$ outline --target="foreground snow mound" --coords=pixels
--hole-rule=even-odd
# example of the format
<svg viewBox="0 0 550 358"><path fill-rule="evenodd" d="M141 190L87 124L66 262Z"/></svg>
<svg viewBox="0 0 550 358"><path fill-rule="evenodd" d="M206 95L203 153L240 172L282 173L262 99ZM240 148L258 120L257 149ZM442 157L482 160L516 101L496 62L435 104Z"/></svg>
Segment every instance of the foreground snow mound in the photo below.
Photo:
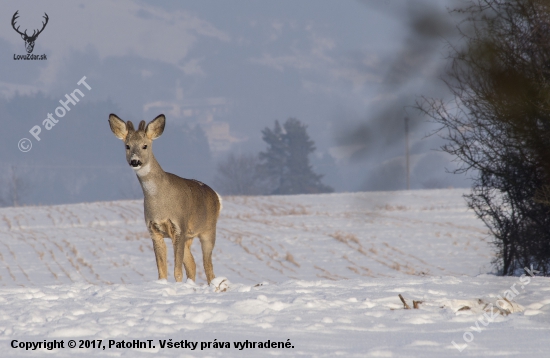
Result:
<svg viewBox="0 0 550 358"><path fill-rule="evenodd" d="M448 307L456 313L459 314L469 310L472 314L480 314L489 313L492 315L506 315L520 312L524 312L525 308L521 305L515 302L503 299L495 298L489 298L491 299L456 300L444 301L444 307Z"/></svg>
<svg viewBox="0 0 550 358"><path fill-rule="evenodd" d="M164 280L141 284L92 285L84 283L36 288L13 288L0 290L0 344L8 356L42 356L53 352L42 349L30 353L24 349L10 347L11 342L42 341L101 340L106 350L95 348L53 349L56 356L98 353L130 357L150 356L150 352L160 352L162 356L175 357L193 353L191 342L196 343L195 351L211 356L239 356L245 353L256 356L269 352L280 355L333 356L411 356L438 357L463 353L485 356L496 350L502 354L520 355L544 357L543 352L550 352L550 316L550 279L537 277L516 296L516 300L526 307L525 314L518 312L483 319L483 309L476 311L475 298L495 299L517 279L485 275L477 278L434 277L430 278L351 280L336 281L290 281L280 284L256 284L228 283L224 290L219 289L226 279L220 277L209 286L191 283L172 283ZM399 298L399 293L408 299L423 301L418 309L405 310ZM187 341L187 348L168 348L168 343ZM151 347L133 347L129 342L152 342ZM289 343L289 347L271 348L272 342ZM471 310L458 310L459 305L471 305ZM258 348L259 343L268 344L270 348ZM129 347L120 346L123 339Z"/></svg>
<svg viewBox="0 0 550 358"><path fill-rule="evenodd" d="M230 283L228 279L224 277L216 277L211 281L210 285L214 290L214 292L225 292L229 289L230 285Z"/></svg>

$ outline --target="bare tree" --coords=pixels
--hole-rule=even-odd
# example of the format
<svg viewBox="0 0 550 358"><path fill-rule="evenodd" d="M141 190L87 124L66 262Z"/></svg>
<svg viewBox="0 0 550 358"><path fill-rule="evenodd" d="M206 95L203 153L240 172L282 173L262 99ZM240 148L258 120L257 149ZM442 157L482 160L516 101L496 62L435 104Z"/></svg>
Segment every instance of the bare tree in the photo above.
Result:
<svg viewBox="0 0 550 358"><path fill-rule="evenodd" d="M258 166L259 162L258 157L252 154L244 154L236 155L232 153L217 165L217 173L214 180L215 188L219 190L221 194L230 195L259 195L266 194L265 184L258 172Z"/></svg>
<svg viewBox="0 0 550 358"><path fill-rule="evenodd" d="M550 67L550 2L541 0L470 0L467 6L456 11L467 16L461 29L466 46L459 48L453 46L450 56L450 65L445 80L455 99L450 102L429 98L419 103L419 108L441 126L440 134L449 141L442 149L462 161L455 173L469 173L473 180L472 194L466 196L469 205L490 230L497 253L494 263L501 274L511 275L531 265L545 274L550 274L550 206L534 198L540 193L545 193L550 184Z"/></svg>
<svg viewBox="0 0 550 358"><path fill-rule="evenodd" d="M19 206L23 198L28 194L30 187L28 183L22 176L18 171L16 165L10 165L9 170L5 179L5 183L2 197L0 199L0 203L4 206Z"/></svg>

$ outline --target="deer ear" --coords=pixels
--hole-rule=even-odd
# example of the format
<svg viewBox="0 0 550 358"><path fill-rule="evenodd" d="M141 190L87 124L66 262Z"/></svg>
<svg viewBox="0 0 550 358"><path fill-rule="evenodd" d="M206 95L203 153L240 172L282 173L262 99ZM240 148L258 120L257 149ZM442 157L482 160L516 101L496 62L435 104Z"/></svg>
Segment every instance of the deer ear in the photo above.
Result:
<svg viewBox="0 0 550 358"><path fill-rule="evenodd" d="M159 137L163 133L165 125L165 115L161 114L151 121L147 126L145 130L146 135L149 139L153 140Z"/></svg>
<svg viewBox="0 0 550 358"><path fill-rule="evenodd" d="M128 131L126 123L114 114L110 114L109 119L109 124L112 131L116 137L124 141L125 140L128 133Z"/></svg>

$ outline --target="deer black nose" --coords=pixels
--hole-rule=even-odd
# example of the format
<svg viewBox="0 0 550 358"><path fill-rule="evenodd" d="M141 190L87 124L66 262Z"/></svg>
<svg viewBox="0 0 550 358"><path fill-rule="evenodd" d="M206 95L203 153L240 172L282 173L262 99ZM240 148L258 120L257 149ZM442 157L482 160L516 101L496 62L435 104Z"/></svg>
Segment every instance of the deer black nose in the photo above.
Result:
<svg viewBox="0 0 550 358"><path fill-rule="evenodd" d="M136 167L141 166L142 162L141 164L141 161L137 160L131 160L130 164L132 167Z"/></svg>

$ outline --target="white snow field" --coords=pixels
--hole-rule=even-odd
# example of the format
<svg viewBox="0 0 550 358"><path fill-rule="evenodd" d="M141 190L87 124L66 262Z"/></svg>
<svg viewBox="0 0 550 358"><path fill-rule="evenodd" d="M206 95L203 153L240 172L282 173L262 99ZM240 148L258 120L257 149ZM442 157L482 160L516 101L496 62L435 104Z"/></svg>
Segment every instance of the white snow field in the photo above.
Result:
<svg viewBox="0 0 550 358"><path fill-rule="evenodd" d="M206 286L198 239L192 246L199 273L196 283L175 283L171 267L169 281L158 281L153 249L143 221L142 201L125 201L37 207L0 208L0 357L84 356L137 357L238 356L399 357L494 356L550 357L550 277L501 277L490 274L493 252L485 226L465 206L464 189L437 190L267 197L226 197L218 228L218 236L214 254L215 286ZM173 265L172 248L168 239L169 263ZM412 309L403 309L400 293ZM422 302L414 310L413 300Z"/></svg>

